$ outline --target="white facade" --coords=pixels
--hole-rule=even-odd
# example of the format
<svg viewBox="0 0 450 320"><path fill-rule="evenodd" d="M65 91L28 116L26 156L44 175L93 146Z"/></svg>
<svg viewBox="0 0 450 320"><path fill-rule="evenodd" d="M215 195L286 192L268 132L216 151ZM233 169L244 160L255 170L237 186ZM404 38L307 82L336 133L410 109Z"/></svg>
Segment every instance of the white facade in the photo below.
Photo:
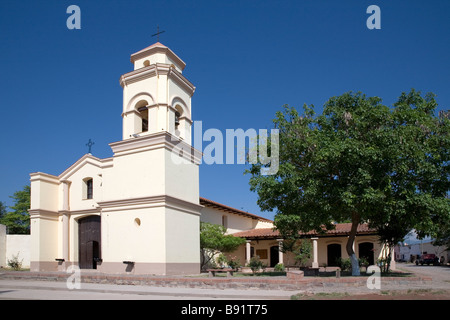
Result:
<svg viewBox="0 0 450 320"><path fill-rule="evenodd" d="M58 176L39 172L30 174L31 179L31 271L64 271L70 264L107 273L168 274L190 274L200 272L200 220L216 223L226 223L230 233L261 227L272 227L272 221L199 198L199 162L202 154L191 146L191 98L196 88L181 74L186 64L164 45L157 43L130 56L135 69L121 76L120 83L123 89L123 140L109 144L114 154L111 158L102 159L86 154Z"/></svg>
<svg viewBox="0 0 450 320"><path fill-rule="evenodd" d="M199 202L199 162L201 154L190 146L191 98L195 88L182 74L185 64L171 50L159 43L157 43L131 56L135 70L121 76L120 83L123 89L123 140L110 144L114 155L110 158L100 159L87 154L58 176L38 172L31 174L31 270L61 270L72 264L86 265L104 272L127 272L160 274L183 273L195 273L199 271L199 226L201 206ZM93 216L101 217L89 220L83 218ZM83 259L91 260L83 263Z"/></svg>

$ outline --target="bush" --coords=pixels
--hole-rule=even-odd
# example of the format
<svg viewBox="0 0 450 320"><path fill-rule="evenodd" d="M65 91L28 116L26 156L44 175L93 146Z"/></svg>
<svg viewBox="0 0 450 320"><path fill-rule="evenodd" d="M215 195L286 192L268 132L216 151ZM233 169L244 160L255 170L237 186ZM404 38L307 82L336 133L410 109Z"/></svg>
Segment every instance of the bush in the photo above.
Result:
<svg viewBox="0 0 450 320"><path fill-rule="evenodd" d="M358 259L359 265L361 267L365 267L366 269L369 265L369 263L366 257L362 257Z"/></svg>
<svg viewBox="0 0 450 320"><path fill-rule="evenodd" d="M256 256L251 258L249 263L248 265L251 269L253 273L254 274L261 269L265 269L266 265L260 260L259 256Z"/></svg>
<svg viewBox="0 0 450 320"><path fill-rule="evenodd" d="M221 253L216 260L218 265L221 267L224 267L227 263L227 257L222 253Z"/></svg>
<svg viewBox="0 0 450 320"><path fill-rule="evenodd" d="M228 267L236 270L237 269L241 266L240 261L237 257L228 257L222 253L218 256L217 261L217 262L221 268L226 267Z"/></svg>
<svg viewBox="0 0 450 320"><path fill-rule="evenodd" d="M274 270L275 271L279 272L283 272L285 271L285 267L283 263L277 263L279 264L275 265Z"/></svg>
<svg viewBox="0 0 450 320"><path fill-rule="evenodd" d="M229 267L235 270L239 268L241 265L240 260L235 257L229 257L231 258L227 259L227 263Z"/></svg>
<svg viewBox="0 0 450 320"><path fill-rule="evenodd" d="M338 267L343 271L347 271L351 270L351 262L350 258L342 259L344 258L338 258L336 262L337 262Z"/></svg>
<svg viewBox="0 0 450 320"><path fill-rule="evenodd" d="M7 263L9 267L16 271L21 270L22 266L23 259L19 261L19 253L16 254L18 255L13 255L11 261L9 258L7 262Z"/></svg>

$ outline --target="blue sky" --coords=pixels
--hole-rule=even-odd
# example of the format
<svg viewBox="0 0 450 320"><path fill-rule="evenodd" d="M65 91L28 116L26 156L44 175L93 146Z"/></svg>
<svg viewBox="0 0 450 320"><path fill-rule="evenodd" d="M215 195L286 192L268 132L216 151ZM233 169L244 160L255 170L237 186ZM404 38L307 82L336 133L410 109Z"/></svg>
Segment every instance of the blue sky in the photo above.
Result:
<svg viewBox="0 0 450 320"><path fill-rule="evenodd" d="M0 143L0 201L12 204L10 196L29 182L29 173L39 171L58 175L87 152L86 142L91 138L95 143L92 150L93 155L101 158L113 156L108 143L121 140L122 89L119 84L119 76L132 70L130 55L154 43L156 39L151 37L158 24L164 32L159 40L188 64L183 73L197 88L192 101L193 120L203 120L203 128L234 129L240 128L271 129L275 112L285 104L300 107L305 103L314 104L319 112L328 98L350 91L361 91L370 96L380 96L385 104L392 105L400 94L413 88L425 93L431 91L438 95L439 110L450 109L450 0L418 1L355 0L327 1L215 1L61 0L32 1L2 0L0 4L0 106L1 110ZM274 213L261 212L256 204L257 195L249 191L248 176L242 175L247 165L200 165L200 194L207 198L272 219ZM366 27L367 7L374 4L381 8L381 30L370 30ZM67 30L67 7L74 4L81 8L81 30Z"/></svg>

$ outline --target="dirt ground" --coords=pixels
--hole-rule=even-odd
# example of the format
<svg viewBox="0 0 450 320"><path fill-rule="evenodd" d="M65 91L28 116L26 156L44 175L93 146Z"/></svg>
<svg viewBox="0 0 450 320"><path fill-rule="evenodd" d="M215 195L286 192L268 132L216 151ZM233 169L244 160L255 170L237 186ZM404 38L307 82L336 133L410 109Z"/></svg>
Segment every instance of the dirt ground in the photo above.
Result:
<svg viewBox="0 0 450 320"><path fill-rule="evenodd" d="M415 285L411 284L407 288L398 286L388 286L372 293L364 292L360 292L353 290L343 288L337 292L328 291L320 292L320 291L304 293L300 293L291 297L295 300L450 300L450 266L417 266L413 264L397 263L397 270L415 276L431 277L432 280L426 284Z"/></svg>
<svg viewBox="0 0 450 320"><path fill-rule="evenodd" d="M321 293L299 294L292 297L293 300L450 300L450 290L417 289L412 289L414 290L400 291L382 291L379 293L368 294L350 293L345 292L343 293Z"/></svg>

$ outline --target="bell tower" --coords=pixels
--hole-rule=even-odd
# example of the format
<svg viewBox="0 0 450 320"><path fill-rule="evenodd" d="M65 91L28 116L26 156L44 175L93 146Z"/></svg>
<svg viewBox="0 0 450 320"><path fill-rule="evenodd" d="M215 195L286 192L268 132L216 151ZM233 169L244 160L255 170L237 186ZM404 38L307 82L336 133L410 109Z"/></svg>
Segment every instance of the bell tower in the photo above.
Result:
<svg viewBox="0 0 450 320"><path fill-rule="evenodd" d="M123 89L123 140L131 139L163 131L167 132L191 145L191 98L195 90L194 85L185 78L182 73L186 65L172 50L158 42L131 55L131 61L134 65L134 70L125 74L120 77L120 84Z"/></svg>
<svg viewBox="0 0 450 320"><path fill-rule="evenodd" d="M191 98L196 88L182 74L185 64L172 50L158 42L131 55L131 61L134 65L134 70L120 76L120 84L123 89L123 140L109 144L114 154L109 168L102 173L102 201L97 203L101 209L102 223L102 261L101 268L103 272L128 272L153 274L198 273L200 264L199 237L200 211L202 207L199 203L199 165L202 154L191 146Z"/></svg>

